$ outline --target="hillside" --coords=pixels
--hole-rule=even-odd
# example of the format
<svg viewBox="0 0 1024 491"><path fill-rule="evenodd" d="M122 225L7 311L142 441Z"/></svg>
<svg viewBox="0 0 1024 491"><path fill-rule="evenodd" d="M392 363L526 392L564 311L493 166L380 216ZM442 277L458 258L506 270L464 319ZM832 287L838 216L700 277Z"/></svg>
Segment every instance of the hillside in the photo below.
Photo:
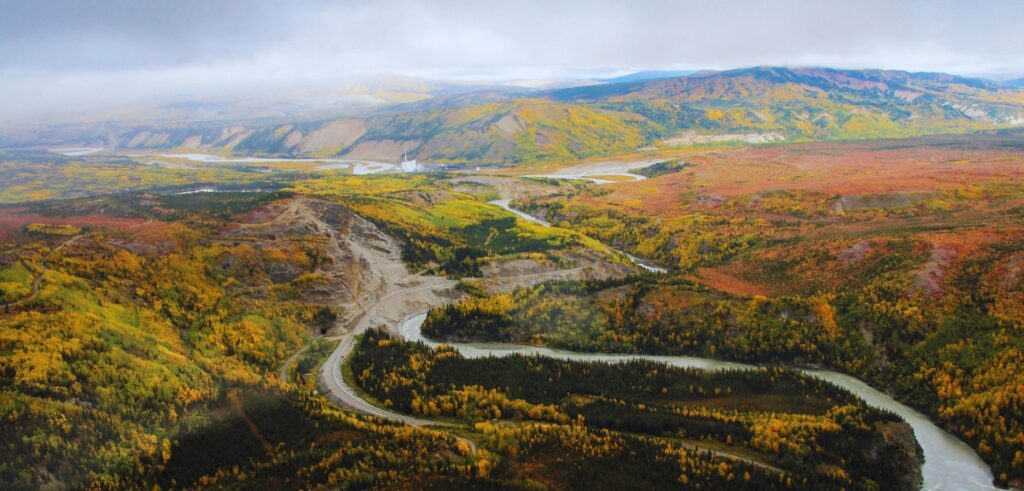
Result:
<svg viewBox="0 0 1024 491"><path fill-rule="evenodd" d="M565 102L588 103L633 111L669 128L715 131L780 131L791 138L831 139L836 138L872 138L961 131L997 126L1010 126L1024 123L1024 94L993 82L944 74L873 70L841 70L822 68L755 67L721 72L703 72L691 76L649 81L567 89L553 92L551 98Z"/></svg>
<svg viewBox="0 0 1024 491"><path fill-rule="evenodd" d="M408 145L418 158L433 161L519 162L546 160L564 160L631 151L645 144L654 125L634 114L604 110L581 105L563 104L541 99L517 99L510 102L486 103L436 111L404 113L374 118L367 133L348 154L358 155L366 146Z"/></svg>
<svg viewBox="0 0 1024 491"><path fill-rule="evenodd" d="M365 117L291 123L250 122L227 125L208 124L122 127L110 124L101 126L60 128L38 134L30 139L0 139L0 146L51 146L81 145L128 150L165 150L263 156L341 157L397 162L407 152L409 157L436 162L461 162L492 163L574 159L632 151L648 143L657 126L635 114L576 104L565 104L543 99L514 99L495 95L491 97L457 97L441 103L413 105L401 111L394 110Z"/></svg>
<svg viewBox="0 0 1024 491"><path fill-rule="evenodd" d="M0 146L84 145L133 150L152 149L267 156L342 157L398 162L404 154L424 161L484 164L566 160L630 152L654 144L670 146L737 141L760 143L780 140L889 138L944 133L960 133L1024 124L1024 91L996 82L935 73L817 68L757 67L659 79L643 72L625 81L541 92L489 89L437 94L425 100L396 105L360 116L311 120L259 120L181 124L103 125L56 127L21 138L0 138Z"/></svg>

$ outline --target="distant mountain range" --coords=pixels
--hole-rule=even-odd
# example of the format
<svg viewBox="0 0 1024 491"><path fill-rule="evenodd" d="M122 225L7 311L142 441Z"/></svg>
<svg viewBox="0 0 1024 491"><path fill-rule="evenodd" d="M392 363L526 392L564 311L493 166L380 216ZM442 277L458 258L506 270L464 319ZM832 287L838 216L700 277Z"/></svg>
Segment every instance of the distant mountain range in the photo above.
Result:
<svg viewBox="0 0 1024 491"><path fill-rule="evenodd" d="M713 131L778 131L791 138L869 138L958 131L1024 123L1024 95L995 82L935 73L913 73L898 71L809 68L756 67L722 72L707 72L685 77L649 81L567 89L554 92L551 97L562 102L597 103L603 107L632 111L668 128L690 128Z"/></svg>
<svg viewBox="0 0 1024 491"><path fill-rule="evenodd" d="M599 79L600 82L609 83L639 82L644 81L688 76L697 72L693 71L680 71L640 71L616 77Z"/></svg>
<svg viewBox="0 0 1024 491"><path fill-rule="evenodd" d="M763 141L817 139L859 139L961 132L1024 125L1024 91L1014 87L1017 82L999 82L944 74L881 70L844 70L824 68L758 67L716 72L640 72L593 85L546 91L488 90L439 94L418 102L394 105L365 116L297 122L167 125L126 127L110 125L51 132L44 143L100 144L107 147L199 150L263 155L320 156L334 155L379 160L398 160L403 152L425 161L488 163L563 160L626 152L662 142L681 132L715 135L730 134L771 134Z"/></svg>
<svg viewBox="0 0 1024 491"><path fill-rule="evenodd" d="M1016 79L1006 80L1002 82L1003 85L1014 88L1024 88L1024 78L1018 78Z"/></svg>

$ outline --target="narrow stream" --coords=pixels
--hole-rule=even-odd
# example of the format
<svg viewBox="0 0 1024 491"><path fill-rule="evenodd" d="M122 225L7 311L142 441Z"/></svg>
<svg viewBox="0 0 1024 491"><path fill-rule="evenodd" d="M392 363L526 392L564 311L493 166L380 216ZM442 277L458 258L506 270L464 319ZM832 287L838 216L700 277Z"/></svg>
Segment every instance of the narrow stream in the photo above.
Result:
<svg viewBox="0 0 1024 491"><path fill-rule="evenodd" d="M871 406L890 411L904 418L912 428L917 439L924 452L923 481L922 489L927 491L980 490L998 489L991 485L993 478L990 469L968 445L935 425L924 415L853 377L832 370L801 370L808 375L822 379L856 394ZM425 312L408 317L399 326L400 334L407 340L420 341L432 347L444 344L454 347L466 358L478 358L490 356L500 357L514 354L537 355L569 360L615 363L637 359L647 360L679 367L689 367L713 370L732 369L757 369L751 365L697 357L623 354L582 353L532 346L496 343L439 343L424 337L420 329L427 316Z"/></svg>

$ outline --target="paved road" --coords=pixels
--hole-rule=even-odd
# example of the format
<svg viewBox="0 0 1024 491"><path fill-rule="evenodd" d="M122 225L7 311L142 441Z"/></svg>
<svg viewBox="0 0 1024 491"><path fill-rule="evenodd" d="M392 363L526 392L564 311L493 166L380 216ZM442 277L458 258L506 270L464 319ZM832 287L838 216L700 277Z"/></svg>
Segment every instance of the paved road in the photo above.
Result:
<svg viewBox="0 0 1024 491"><path fill-rule="evenodd" d="M416 426L433 426L456 427L461 425L410 416L373 405L359 396L355 389L346 382L341 374L341 367L355 345L356 337L375 325L386 324L387 305L405 296L427 291L450 289L456 285L454 281L440 277L419 277L427 283L393 291L385 295L369 306L348 332L340 336L340 343L321 367L319 377L321 388L325 391L325 395L334 402L363 413ZM558 270L558 271L520 275L508 278L510 280L531 280L542 281L549 278L555 278L576 270ZM282 381L288 382L288 372L291 366L306 347L287 358L280 370L279 376ZM471 440L456 436L458 440L466 442L475 453L477 445ZM397 322L402 319L395 318L390 321Z"/></svg>
<svg viewBox="0 0 1024 491"><path fill-rule="evenodd" d="M908 420L925 452L926 460L924 472L925 486L931 489L938 489L949 483L964 484L956 489L991 489L991 471L969 447L959 440L938 428L925 417L861 382L846 375L824 371L807 371L817 373L819 377L847 389L865 399L870 405L892 411ZM378 307L397 296L423 290L449 288L452 281L436 278L450 283L446 286L442 284L430 284L397 290L378 300L359 320L350 332L342 336L342 341L321 370L321 381L331 399L362 412L413 425L458 426L414 417L376 407L363 400L342 380L339 367L354 345L355 336L365 331L378 317ZM774 470L772 466L747 459L734 454L700 446L687 442L687 446L703 451L709 451L723 457L745 461ZM456 436L459 440L468 443L475 452L475 446L471 440ZM282 376L286 375L290 360L282 369ZM614 357L618 355L597 355ZM929 464L936 469L929 470Z"/></svg>
<svg viewBox="0 0 1024 491"><path fill-rule="evenodd" d="M328 397L336 402L360 412L416 426L457 426L452 424L414 417L375 406L361 398L353 388L349 386L343 378L340 369L345 359L353 349L356 337L373 325L381 323L378 310L382 306L403 296L425 291L448 289L454 285L453 281L442 278L428 278L429 283L394 291L380 298L363 314L350 331L341 336L341 342L323 365L320 372L320 382ZM286 378L288 362L282 369L282 373Z"/></svg>
<svg viewBox="0 0 1024 491"><path fill-rule="evenodd" d="M419 292L452 289L456 282L440 277L420 277L428 283L393 291L382 297L369 307L348 332L340 336L340 343L322 366L319 375L321 387L325 390L325 395L334 402L359 412L415 426L430 426L456 428L462 425L411 416L376 406L365 400L346 382L341 374L341 366L354 347L357 336L373 326L386 323L388 319L382 319L383 310L392 302L401 300L401 296L412 295ZM780 471L778 468L734 454L711 448L703 447L687 442L684 446L697 450L713 453L721 457L749 463L769 470ZM306 348L302 348L285 361L279 374L282 381L287 381L289 368ZM455 435L456 439L467 444L474 453L478 450L476 443L468 438ZM517 276L513 278L544 277L551 273L542 273ZM398 322L403 319L391 319Z"/></svg>
<svg viewBox="0 0 1024 491"><path fill-rule="evenodd" d="M360 412L415 426L430 426L457 427L461 425L420 418L378 407L361 398L358 394L342 377L340 368L347 356L351 353L356 341L356 336L377 323L381 323L378 316L379 307L402 296L424 291L451 288L454 282L438 278L444 281L435 281L429 284L397 290L383 297L373 304L349 332L341 336L341 342L322 367L320 374L321 386L327 391L326 395L335 402ZM746 462L767 469L782 472L776 467L731 453L712 448L702 447L688 442L683 445L689 448L712 453L721 457ZM282 380L286 380L288 367L301 352L301 350L286 361L281 371ZM477 445L471 440L457 435L457 439L466 443L474 453Z"/></svg>

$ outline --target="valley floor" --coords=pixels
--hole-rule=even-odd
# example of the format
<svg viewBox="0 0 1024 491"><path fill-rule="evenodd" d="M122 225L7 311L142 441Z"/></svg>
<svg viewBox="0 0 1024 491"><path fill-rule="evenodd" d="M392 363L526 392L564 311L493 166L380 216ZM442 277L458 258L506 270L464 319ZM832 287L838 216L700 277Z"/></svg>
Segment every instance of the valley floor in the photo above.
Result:
<svg viewBox="0 0 1024 491"><path fill-rule="evenodd" d="M0 432L0 477L14 488L235 487L323 488L327 487L569 489L600 481L609 488L698 486L707 489L915 489L923 462L924 485L975 489L1024 484L1024 394L1021 383L1024 232L1021 223L1024 148L1012 138L984 135L892 141L671 149L623 159L456 174L243 176L198 161L195 168L133 167L146 190L109 194L105 164L74 163L52 176L55 188L87 175L98 191L85 198L38 199L29 181L16 185L17 204L0 208L0 416L9 422ZM881 391L836 372L783 368L823 366L858 377ZM29 174L56 172L38 164ZM200 186L214 192L180 194Z"/></svg>

